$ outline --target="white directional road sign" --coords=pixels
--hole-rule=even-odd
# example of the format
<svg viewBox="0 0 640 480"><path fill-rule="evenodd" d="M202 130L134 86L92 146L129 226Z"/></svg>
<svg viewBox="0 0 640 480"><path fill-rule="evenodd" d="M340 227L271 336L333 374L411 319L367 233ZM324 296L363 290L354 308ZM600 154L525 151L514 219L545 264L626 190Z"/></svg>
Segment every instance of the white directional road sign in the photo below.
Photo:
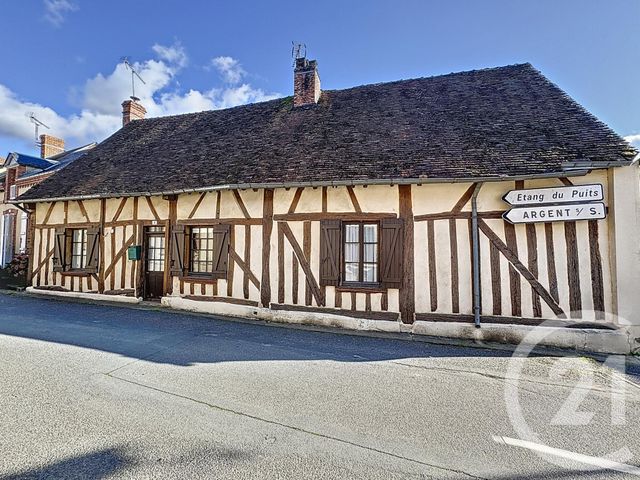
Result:
<svg viewBox="0 0 640 480"><path fill-rule="evenodd" d="M516 206L542 204L557 204L578 202L601 201L604 199L603 192L603 188L601 184L590 184L588 185L581 185L557 187L531 189L513 190L504 195L503 200L511 205Z"/></svg>
<svg viewBox="0 0 640 480"><path fill-rule="evenodd" d="M606 217L606 209L603 203L600 202L596 203L589 203L565 205L531 206L512 208L503 214L503 218L511 223L517 224L524 223L547 222L589 220L602 219Z"/></svg>

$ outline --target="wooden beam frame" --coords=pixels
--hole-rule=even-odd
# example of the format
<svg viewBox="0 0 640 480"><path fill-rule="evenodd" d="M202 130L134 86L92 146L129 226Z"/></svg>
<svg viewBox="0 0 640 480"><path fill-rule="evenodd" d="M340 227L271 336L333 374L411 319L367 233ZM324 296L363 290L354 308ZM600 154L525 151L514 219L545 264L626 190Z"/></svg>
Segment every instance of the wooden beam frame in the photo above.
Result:
<svg viewBox="0 0 640 480"><path fill-rule="evenodd" d="M120 203L113 217L112 218L111 222L116 222L119 218L121 214L128 199L129 198L125 197L123 198L122 198Z"/></svg>
<svg viewBox="0 0 640 480"><path fill-rule="evenodd" d="M324 306L325 301L317 281L311 269L309 259L306 258L291 229L287 223L281 222L277 224L279 227L291 246L305 274L306 281L310 288L313 296L316 302L319 306Z"/></svg>
<svg viewBox="0 0 640 480"><path fill-rule="evenodd" d="M243 201L239 191L236 189L234 189L233 192L234 197L245 218L247 219L251 218L251 217Z"/></svg>
<svg viewBox="0 0 640 480"><path fill-rule="evenodd" d="M161 220L150 197L149 196L145 196L146 201L151 212L153 216L156 221L160 222Z"/></svg>
<svg viewBox="0 0 640 480"><path fill-rule="evenodd" d="M526 279L542 300L544 300L554 313L559 316L565 316L564 312L555 300L538 280L522 263L517 256L497 235L483 220L479 219L478 224L480 230L496 247L500 252L519 273L522 277Z"/></svg>
<svg viewBox="0 0 640 480"><path fill-rule="evenodd" d="M270 268L271 246L271 240L273 228L273 207L274 191L271 189L265 189L263 199L262 237L262 264L261 295L261 306L268 307L271 300L271 283Z"/></svg>
<svg viewBox="0 0 640 480"><path fill-rule="evenodd" d="M105 278L112 274L114 269L118 262L125 253L127 251L128 247L132 245L135 239L135 234L133 234L123 245L116 255L112 257L112 261L108 268L106 269L104 274Z"/></svg>
<svg viewBox="0 0 640 480"><path fill-rule="evenodd" d="M414 219L412 207L412 194L411 185L398 185L399 207L399 215L402 220L404 225L403 232L403 253L402 262L404 279L400 288L399 298L401 317L401 321L406 324L410 324L414 322L415 312L415 288L414 265Z"/></svg>
<svg viewBox="0 0 640 480"><path fill-rule="evenodd" d="M462 211L444 211L446 212L441 212L426 214L421 214L414 217L414 222L419 222L433 220L444 220L448 219L459 220L465 219L463 220L471 219L472 212ZM486 211L484 212L478 212L478 218L489 219L502 219L504 211Z"/></svg>
<svg viewBox="0 0 640 480"><path fill-rule="evenodd" d="M362 213L362 209L361 208L354 190L354 186L347 186L346 188L352 204L356 213Z"/></svg>
<svg viewBox="0 0 640 480"><path fill-rule="evenodd" d="M103 293L105 290L105 250L106 252L105 243L105 231L106 209L106 199L100 199L100 232L99 249L100 247L99 256L98 288L99 293Z"/></svg>
<svg viewBox="0 0 640 480"><path fill-rule="evenodd" d="M260 291L260 282L255 275L250 269L249 265L238 255L234 248L230 244L229 249L229 255L232 260L238 265L251 283L253 283L256 288Z"/></svg>
<svg viewBox="0 0 640 480"><path fill-rule="evenodd" d="M192 219L203 201L207 194L207 192L202 192L199 197L187 218Z"/></svg>
<svg viewBox="0 0 640 480"><path fill-rule="evenodd" d="M295 213L295 211L299 202L301 196L304 190L304 187L298 187L296 190L289 208L287 213L291 214Z"/></svg>
<svg viewBox="0 0 640 480"><path fill-rule="evenodd" d="M226 218L222 219L218 218L219 219L197 219L177 220L175 224L190 226L197 226L218 225L222 224L237 225L251 225L260 226L264 223L262 218Z"/></svg>
<svg viewBox="0 0 640 480"><path fill-rule="evenodd" d="M54 208L57 202L53 201L50 205L43 220L41 224L45 226L48 222Z"/></svg>
<svg viewBox="0 0 640 480"><path fill-rule="evenodd" d="M77 200L77 203L80 210L82 214L88 223L91 223L91 221L86 209L82 200Z"/></svg>
<svg viewBox="0 0 640 480"><path fill-rule="evenodd" d="M298 221L309 221L332 220L354 221L377 220L381 220L387 218L397 218L397 215L393 213L382 212L378 213L374 212L353 213L345 212L316 212L312 213L274 214L274 220L279 222Z"/></svg>

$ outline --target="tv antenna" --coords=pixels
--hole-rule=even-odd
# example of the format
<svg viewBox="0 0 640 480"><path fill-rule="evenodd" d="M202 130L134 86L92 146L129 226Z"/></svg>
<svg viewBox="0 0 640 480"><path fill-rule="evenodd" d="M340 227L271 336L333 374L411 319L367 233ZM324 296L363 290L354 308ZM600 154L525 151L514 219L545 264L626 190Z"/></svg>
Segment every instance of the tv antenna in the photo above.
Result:
<svg viewBox="0 0 640 480"><path fill-rule="evenodd" d="M296 60L300 58L305 58L306 56L306 44L292 41L292 52L293 64L295 67Z"/></svg>
<svg viewBox="0 0 640 480"><path fill-rule="evenodd" d="M40 145L39 136L39 127L41 126L50 129L50 127L48 126L43 122L36 118L34 112L30 112L26 114L30 120L34 125L35 131L35 142L38 147Z"/></svg>
<svg viewBox="0 0 640 480"><path fill-rule="evenodd" d="M129 97L134 101L138 101L141 99L135 96L135 77L137 77L142 83L146 85L146 83L143 79L135 69L131 63L129 62L128 57L123 57L122 61L127 69L131 71L132 95Z"/></svg>

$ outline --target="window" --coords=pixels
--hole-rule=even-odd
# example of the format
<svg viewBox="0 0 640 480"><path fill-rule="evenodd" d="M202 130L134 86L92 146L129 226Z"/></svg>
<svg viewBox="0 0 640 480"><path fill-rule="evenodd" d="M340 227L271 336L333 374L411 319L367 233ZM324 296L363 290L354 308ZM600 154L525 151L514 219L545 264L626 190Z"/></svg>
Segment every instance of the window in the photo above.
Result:
<svg viewBox="0 0 640 480"><path fill-rule="evenodd" d="M0 242L0 267L3 267L11 261L13 257L14 245L14 237L15 215L10 213L4 213L2 218L3 220L3 227L2 238Z"/></svg>
<svg viewBox="0 0 640 480"><path fill-rule="evenodd" d="M82 274L98 273L99 253L100 249L99 242L101 235L100 229L96 227L78 229L57 228L55 233L54 252L52 260L54 272L63 272L70 271Z"/></svg>
<svg viewBox="0 0 640 480"><path fill-rule="evenodd" d="M87 262L87 229L73 229L71 237L71 269L76 270L85 269Z"/></svg>
<svg viewBox="0 0 640 480"><path fill-rule="evenodd" d="M214 232L212 227L195 227L191 229L190 272L195 274L210 273L213 271L214 256Z"/></svg>
<svg viewBox="0 0 640 480"><path fill-rule="evenodd" d="M21 216L20 224L19 239L19 249L20 253L25 253L27 249L27 230L28 214L23 212Z"/></svg>
<svg viewBox="0 0 640 480"><path fill-rule="evenodd" d="M379 282L379 277L378 273L379 267L379 252L378 223L348 223L344 224L344 270L343 279L344 283L375 283Z"/></svg>
<svg viewBox="0 0 640 480"><path fill-rule="evenodd" d="M320 221L319 270L319 286L338 286L359 288L364 287L399 288L403 280L403 220L398 218L384 218L379 221L342 221L338 219L326 219Z"/></svg>
<svg viewBox="0 0 640 480"><path fill-rule="evenodd" d="M9 189L9 198L10 200L14 200L17 196L17 186L15 185L11 185Z"/></svg>
<svg viewBox="0 0 640 480"><path fill-rule="evenodd" d="M229 253L229 241L231 225L225 224L218 224L206 226L198 226L188 227L178 224L171 231L172 244L170 264L171 268L171 275L181 277L185 274L189 275L204 276L214 279L225 279L227 275L227 269Z"/></svg>

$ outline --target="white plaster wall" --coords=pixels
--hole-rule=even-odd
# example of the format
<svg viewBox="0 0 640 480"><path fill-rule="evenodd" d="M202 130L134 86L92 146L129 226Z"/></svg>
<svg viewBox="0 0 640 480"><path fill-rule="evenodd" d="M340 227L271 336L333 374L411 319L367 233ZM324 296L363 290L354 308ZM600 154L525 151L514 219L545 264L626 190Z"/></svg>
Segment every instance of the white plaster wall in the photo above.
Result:
<svg viewBox="0 0 640 480"><path fill-rule="evenodd" d="M65 221L64 214L64 202L56 202L50 215L48 222L48 224L61 224ZM50 206L50 203L43 203L37 205L37 222L39 223L43 221Z"/></svg>
<svg viewBox="0 0 640 480"><path fill-rule="evenodd" d="M398 186L370 186L365 188L364 186L354 186L353 188L363 212L382 212L399 214ZM346 189L342 187L338 190L343 190L346 194ZM339 189L329 189L330 192ZM331 193L328 197L331 198Z"/></svg>
<svg viewBox="0 0 640 480"><path fill-rule="evenodd" d="M615 285L614 296L615 313L634 328L635 335L640 335L640 295L638 291L640 280L640 180L638 164L631 166L613 169L610 176L612 183L609 199L610 203L610 217L613 221L610 230L612 237L612 247L610 251L610 257L615 269L616 274L612 280Z"/></svg>
<svg viewBox="0 0 640 480"><path fill-rule="evenodd" d="M152 196L154 197L149 197L160 219L163 220L167 219L169 215L169 202L158 196ZM155 218L151 210L145 197L139 197L138 204L138 220L154 220ZM132 219L131 214L133 202L133 199L129 199L122 214L120 215L119 220L123 220ZM113 212L110 217L108 212L106 218L110 221L113 217L113 213L117 210L119 203L111 202L111 204L107 210ZM127 209L128 213L124 214Z"/></svg>
<svg viewBox="0 0 640 480"><path fill-rule="evenodd" d="M414 215L444 212L450 211L471 184L426 184L413 187L413 197ZM438 313L451 313L451 255L448 220L434 220L436 255ZM472 314L471 252L468 220L456 220L458 256L458 270L460 313ZM416 312L430 312L427 235L427 222L416 222L415 230ZM582 296L582 319L594 320L590 256L588 222L576 222L579 265L579 277ZM552 223L554 251L560 305L567 313L570 309L565 232L564 223ZM478 199L478 211L506 211L509 207L502 199L503 195L516 186L513 181L483 184ZM609 235L608 226L612 219L611 215L608 219L598 221L599 241L602 264L605 310L612 311L611 269L608 257L609 247ZM493 315L493 308L491 269L489 258L489 243L484 234L480 232L482 315ZM534 224L537 250L538 280L549 291L549 279L544 224ZM509 262L500 254L502 316L511 316ZM523 317L534 317L532 290L530 284L521 276L521 308ZM515 225L515 232L517 240L518 258L528 268L527 230L525 225ZM607 199L608 185L606 172L597 171L587 176L570 178L574 184L602 183ZM563 185L558 179L543 179L525 182L524 188L538 188ZM487 225L506 243L503 220L487 220ZM542 317L554 317L552 310L541 299ZM471 211L471 201L464 206L463 211Z"/></svg>

